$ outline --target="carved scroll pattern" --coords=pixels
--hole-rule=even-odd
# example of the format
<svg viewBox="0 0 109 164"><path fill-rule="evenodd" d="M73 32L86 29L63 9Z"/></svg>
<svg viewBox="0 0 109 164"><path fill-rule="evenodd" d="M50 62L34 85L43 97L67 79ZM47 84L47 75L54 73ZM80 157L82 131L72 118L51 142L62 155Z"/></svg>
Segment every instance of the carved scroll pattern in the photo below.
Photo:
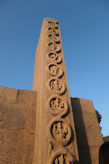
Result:
<svg viewBox="0 0 109 164"><path fill-rule="evenodd" d="M65 120L64 118L65 116L68 111L68 105L61 96L66 92L66 88L64 83L62 82L60 78L64 75L64 73L61 67L62 59L60 54L61 54L60 38L59 35L60 35L59 30L59 23L56 21L52 20L48 20L48 26L47 24L48 30L47 28L48 43L47 47L48 53L48 61L49 59L51 63L48 66L48 72L51 77L48 82L49 89L55 94L50 96L47 103L47 108L52 115L53 115L53 119L49 122L48 129L48 145L49 143L48 153L49 163L52 164L69 164L69 163L74 161L74 156L69 152L65 146L67 146L70 142L72 135L72 130L70 126ZM56 147L55 149L53 148Z"/></svg>

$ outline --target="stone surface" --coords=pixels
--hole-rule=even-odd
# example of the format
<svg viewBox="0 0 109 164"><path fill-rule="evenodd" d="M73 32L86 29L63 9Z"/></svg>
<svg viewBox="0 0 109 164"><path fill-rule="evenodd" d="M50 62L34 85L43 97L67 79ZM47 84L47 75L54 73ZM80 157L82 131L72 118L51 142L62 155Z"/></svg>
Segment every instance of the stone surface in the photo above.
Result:
<svg viewBox="0 0 109 164"><path fill-rule="evenodd" d="M79 153L80 161L81 164L99 164L99 149L103 141L99 126L97 119L96 114L92 101L86 99L72 98L72 107L74 115L75 129L76 127L77 140Z"/></svg>
<svg viewBox="0 0 109 164"><path fill-rule="evenodd" d="M0 86L0 164L32 164L33 160L34 152L35 135L36 109L36 92L32 91L23 90L19 90L11 88Z"/></svg>

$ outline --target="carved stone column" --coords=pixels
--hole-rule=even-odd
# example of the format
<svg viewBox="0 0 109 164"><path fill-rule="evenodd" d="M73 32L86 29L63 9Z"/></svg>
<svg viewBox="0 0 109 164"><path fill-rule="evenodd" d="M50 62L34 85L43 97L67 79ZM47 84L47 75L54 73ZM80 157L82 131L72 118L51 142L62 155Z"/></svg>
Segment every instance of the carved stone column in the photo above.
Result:
<svg viewBox="0 0 109 164"><path fill-rule="evenodd" d="M37 98L36 124L35 145L34 164L56 164L61 163L66 164L73 163L73 161L79 161L77 145L76 138L74 122L68 85L66 72L63 53L61 37L60 32L59 22L55 20L50 18L44 19L40 36L39 42L36 53L36 58L34 75L34 79L33 90L37 90L38 95Z"/></svg>

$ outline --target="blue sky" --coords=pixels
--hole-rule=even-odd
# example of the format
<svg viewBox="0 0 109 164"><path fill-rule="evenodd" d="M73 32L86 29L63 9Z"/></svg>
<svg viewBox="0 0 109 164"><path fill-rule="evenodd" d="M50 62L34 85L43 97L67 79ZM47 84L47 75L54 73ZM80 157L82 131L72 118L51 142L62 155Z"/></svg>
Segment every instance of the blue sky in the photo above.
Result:
<svg viewBox="0 0 109 164"><path fill-rule="evenodd" d="M95 108L99 111L103 118L101 123L103 136L109 135L109 74L109 8L109 0L57 0L53 1L49 0L9 0L0 0L0 85L16 88L32 90L35 57L35 53L40 33L41 27L42 22L44 17L49 17L57 19L60 23L62 40L65 60L69 84L70 93L72 97L76 97L89 99L93 101Z"/></svg>

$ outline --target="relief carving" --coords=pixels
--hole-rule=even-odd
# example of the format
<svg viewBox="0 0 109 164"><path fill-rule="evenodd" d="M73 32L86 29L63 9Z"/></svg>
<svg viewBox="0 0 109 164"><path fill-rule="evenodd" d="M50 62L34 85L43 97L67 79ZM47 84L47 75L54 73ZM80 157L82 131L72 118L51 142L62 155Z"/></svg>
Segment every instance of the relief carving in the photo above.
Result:
<svg viewBox="0 0 109 164"><path fill-rule="evenodd" d="M54 23L55 24L48 24L48 31L49 29L50 28L58 30L59 29L59 25Z"/></svg>
<svg viewBox="0 0 109 164"><path fill-rule="evenodd" d="M56 43L59 44L60 42L59 37L57 37L57 36L53 34L49 34L48 37L51 41Z"/></svg>
<svg viewBox="0 0 109 164"><path fill-rule="evenodd" d="M51 41L48 45L50 51L54 51L58 53L62 52L61 51L61 50L60 46L59 46L52 42Z"/></svg>
<svg viewBox="0 0 109 164"><path fill-rule="evenodd" d="M50 75L60 77L63 75L63 71L60 66L59 66L55 64L51 64L48 66L48 70L50 74Z"/></svg>
<svg viewBox="0 0 109 164"><path fill-rule="evenodd" d="M69 163L73 164L71 163L75 162L75 157L70 154L70 153L63 149L64 150L59 150L54 153L53 154L50 159L49 162L51 164L71 164Z"/></svg>
<svg viewBox="0 0 109 164"><path fill-rule="evenodd" d="M58 53L61 53L61 42L59 36L60 35L59 30L59 24L58 22L51 19L52 20L48 20L47 29L47 40L48 44L47 48L48 58L49 59L51 64L48 65L48 71L51 76L56 77L51 79L50 79L48 83L49 88L55 93L60 94L58 95L54 95L50 96L47 102L47 108L50 113L55 116L50 122L48 126L48 142L49 140L48 147L48 151L49 157L48 155L49 163L52 164L69 164L74 162L75 161L73 156L71 154L67 149L67 144L68 146L71 142L72 134L72 130L68 123L64 120L64 118L66 115L68 111L68 106L66 102L62 99L60 95L64 94L66 90L65 84L59 79L58 78L62 77L63 73L63 71L62 69L58 64L62 62L62 58L60 54Z"/></svg>
<svg viewBox="0 0 109 164"><path fill-rule="evenodd" d="M71 129L69 125L62 119L60 118L58 118L54 120L51 125L50 130L51 135L54 140L59 143L63 145L67 145L69 142L71 138Z"/></svg>
<svg viewBox="0 0 109 164"><path fill-rule="evenodd" d="M59 26L59 22L58 21L54 21L50 20L48 22L49 25L55 25Z"/></svg>
<svg viewBox="0 0 109 164"><path fill-rule="evenodd" d="M62 62L62 58L56 53L54 52L50 52L52 53L48 53L48 56L50 60L54 63L54 62L58 64Z"/></svg>
<svg viewBox="0 0 109 164"><path fill-rule="evenodd" d="M48 26L48 33L51 34L56 34L54 35L59 36L59 34L58 27L56 26Z"/></svg>
<svg viewBox="0 0 109 164"><path fill-rule="evenodd" d="M59 154L53 161L52 163L55 164L72 164L74 160L73 161L73 157L66 154Z"/></svg>
<svg viewBox="0 0 109 164"><path fill-rule="evenodd" d="M59 25L60 24L56 21L48 21L48 27L52 27L53 28L58 29Z"/></svg>
<svg viewBox="0 0 109 164"><path fill-rule="evenodd" d="M48 147L49 155L50 155L53 149L53 145L51 141L49 139L48 143Z"/></svg>
<svg viewBox="0 0 109 164"><path fill-rule="evenodd" d="M68 107L67 103L59 96L55 95L54 95L50 97L48 101L47 106L50 112L54 115L61 115L59 114L64 115L67 113Z"/></svg>
<svg viewBox="0 0 109 164"><path fill-rule="evenodd" d="M65 92L65 86L63 82L62 82L58 79L52 79L49 81L49 85L50 89L51 89L55 92L61 95L62 94Z"/></svg>

